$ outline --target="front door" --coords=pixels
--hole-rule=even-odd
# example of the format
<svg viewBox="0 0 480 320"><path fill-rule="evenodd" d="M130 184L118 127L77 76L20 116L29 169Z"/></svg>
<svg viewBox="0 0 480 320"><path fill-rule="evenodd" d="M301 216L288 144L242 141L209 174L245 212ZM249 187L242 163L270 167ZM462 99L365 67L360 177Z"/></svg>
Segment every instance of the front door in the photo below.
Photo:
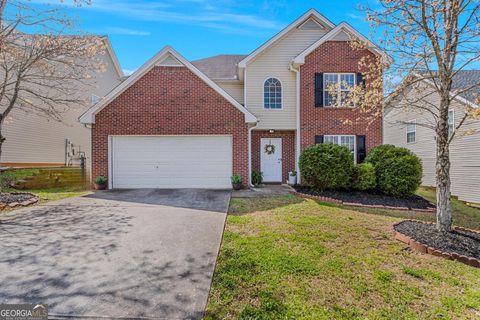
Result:
<svg viewBox="0 0 480 320"><path fill-rule="evenodd" d="M261 141L260 150L261 170L263 173L264 182L282 182L282 138L262 138Z"/></svg>

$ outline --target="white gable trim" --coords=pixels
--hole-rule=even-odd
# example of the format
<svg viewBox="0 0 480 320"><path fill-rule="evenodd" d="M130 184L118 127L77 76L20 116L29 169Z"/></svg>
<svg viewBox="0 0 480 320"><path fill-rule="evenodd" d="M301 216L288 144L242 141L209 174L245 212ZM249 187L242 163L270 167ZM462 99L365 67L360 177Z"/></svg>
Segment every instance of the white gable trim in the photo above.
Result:
<svg viewBox="0 0 480 320"><path fill-rule="evenodd" d="M293 29L307 21L311 16L313 16L326 25L331 28L333 28L336 26L324 16L314 9L311 9L308 11L299 18L289 25L250 54L237 64L239 68L246 68L247 64L258 55L266 49Z"/></svg>
<svg viewBox="0 0 480 320"><path fill-rule="evenodd" d="M99 112L117 97L153 68L157 64L165 59L168 55L172 56L190 70L197 76L216 91L240 111L245 114L245 122L249 123L253 123L257 122L257 118L238 102L188 61L170 46L166 46L161 50L152 58L143 65L129 77L115 88L98 102L89 109L79 118L80 122L87 124L95 123L95 115Z"/></svg>
<svg viewBox="0 0 480 320"><path fill-rule="evenodd" d="M321 38L306 49L293 59L293 63L296 65L301 65L305 63L305 57L311 53L317 48L324 43L335 38L339 34L343 31L351 34L367 44L369 49L374 53L383 57L391 61L391 58L382 51L374 44L360 33L357 31L346 22L343 22L337 26Z"/></svg>
<svg viewBox="0 0 480 320"><path fill-rule="evenodd" d="M113 65L116 71L119 78L120 79L121 79L125 76L123 71L121 67L118 59L113 48L109 39L106 35L103 39L103 41L105 44L107 51L107 52L110 56L113 62Z"/></svg>

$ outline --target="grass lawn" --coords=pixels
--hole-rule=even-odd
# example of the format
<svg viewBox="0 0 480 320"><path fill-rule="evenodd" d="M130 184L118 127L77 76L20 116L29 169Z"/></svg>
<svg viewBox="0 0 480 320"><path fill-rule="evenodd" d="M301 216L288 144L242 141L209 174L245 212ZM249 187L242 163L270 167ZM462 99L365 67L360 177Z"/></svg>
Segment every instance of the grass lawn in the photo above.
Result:
<svg viewBox="0 0 480 320"><path fill-rule="evenodd" d="M453 220L454 225L477 230L480 230L480 209L468 206L463 202L452 198ZM410 218L428 221L436 221L435 213L426 213L406 211L392 210L359 208L354 210L375 214L403 218ZM417 193L417 194L434 203L436 202L436 197L435 190L428 188L420 188Z"/></svg>
<svg viewBox="0 0 480 320"><path fill-rule="evenodd" d="M205 319L422 319L480 319L480 270L460 263L432 256L412 252L403 244L394 240L392 236L391 227L399 218L366 213L289 196L258 199L233 199L216 268Z"/></svg>
<svg viewBox="0 0 480 320"><path fill-rule="evenodd" d="M92 193L91 192L82 187L65 187L61 188L47 189L29 190L26 190L26 192L30 192L35 194L39 196L42 201L50 201L59 200L67 198L80 196Z"/></svg>

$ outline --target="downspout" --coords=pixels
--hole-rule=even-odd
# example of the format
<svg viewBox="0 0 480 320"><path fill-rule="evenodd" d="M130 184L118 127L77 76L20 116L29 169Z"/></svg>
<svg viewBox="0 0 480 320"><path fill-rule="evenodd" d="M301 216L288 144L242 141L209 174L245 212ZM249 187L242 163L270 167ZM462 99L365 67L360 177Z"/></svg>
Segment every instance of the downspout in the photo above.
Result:
<svg viewBox="0 0 480 320"><path fill-rule="evenodd" d="M254 187L252 183L252 146L251 148L252 142L251 144L252 136L252 131L257 127L258 123L259 122L256 123L248 129L248 166L249 174L248 172L249 179L248 183L249 187Z"/></svg>
<svg viewBox="0 0 480 320"><path fill-rule="evenodd" d="M290 70L296 73L296 134L295 163L295 169L297 172L297 183L300 183L301 176L300 174L299 163L300 151L301 141L300 136L301 138L300 131L300 70L295 68L292 61L290 65Z"/></svg>

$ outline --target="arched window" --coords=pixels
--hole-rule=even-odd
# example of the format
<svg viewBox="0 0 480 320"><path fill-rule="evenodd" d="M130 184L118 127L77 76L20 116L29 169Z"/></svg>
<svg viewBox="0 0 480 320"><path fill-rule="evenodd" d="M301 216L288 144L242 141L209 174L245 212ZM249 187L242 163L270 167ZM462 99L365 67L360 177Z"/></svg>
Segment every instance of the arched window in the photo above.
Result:
<svg viewBox="0 0 480 320"><path fill-rule="evenodd" d="M278 79L274 78L268 78L264 83L264 108L269 109L282 109L282 88L281 83Z"/></svg>

